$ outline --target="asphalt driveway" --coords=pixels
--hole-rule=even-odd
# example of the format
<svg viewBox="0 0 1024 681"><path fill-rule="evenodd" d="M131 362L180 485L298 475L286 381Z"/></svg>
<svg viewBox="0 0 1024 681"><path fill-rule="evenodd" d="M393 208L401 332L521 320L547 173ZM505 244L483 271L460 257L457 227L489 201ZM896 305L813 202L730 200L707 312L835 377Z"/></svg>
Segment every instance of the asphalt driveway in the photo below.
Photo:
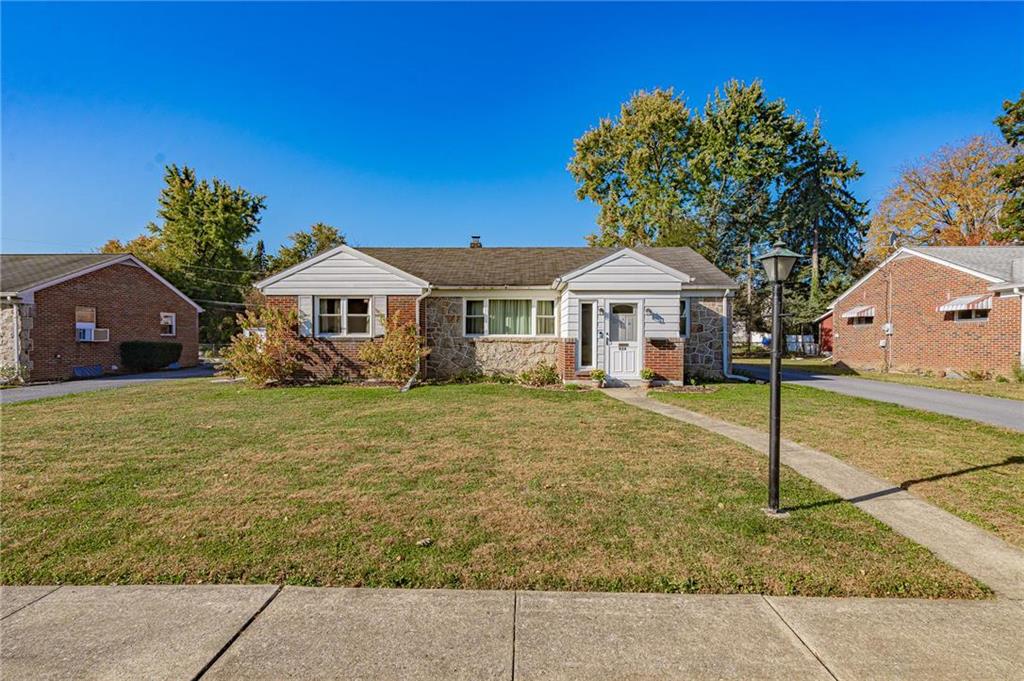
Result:
<svg viewBox="0 0 1024 681"><path fill-rule="evenodd" d="M100 390L119 388L134 385L200 377L210 377L214 375L214 366L206 364L201 364L195 367L138 374L105 377L35 385L0 390L0 404L8 404L32 400Z"/></svg>
<svg viewBox="0 0 1024 681"><path fill-rule="evenodd" d="M971 420L1024 432L1024 401L1004 399L945 390L865 379L853 377L814 373L806 370L782 370L783 381L799 384L852 396L897 404L908 407ZM760 380L769 380L769 367L761 364L745 364L736 361L735 369Z"/></svg>

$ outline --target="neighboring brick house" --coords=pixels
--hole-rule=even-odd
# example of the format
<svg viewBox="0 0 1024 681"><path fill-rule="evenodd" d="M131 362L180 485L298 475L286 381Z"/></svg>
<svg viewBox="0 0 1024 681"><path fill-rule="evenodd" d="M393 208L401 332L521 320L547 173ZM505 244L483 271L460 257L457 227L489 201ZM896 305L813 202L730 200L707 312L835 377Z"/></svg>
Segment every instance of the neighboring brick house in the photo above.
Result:
<svg viewBox="0 0 1024 681"><path fill-rule="evenodd" d="M643 367L651 367L661 381L682 382L685 376L722 376L731 370L727 339L735 282L690 248L484 248L475 237L469 248L366 248L338 247L256 284L274 306L299 311L298 337L304 338L306 371L317 376L361 377L358 346L384 334L384 320L397 314L416 323L430 350L422 368L428 377L452 377L464 374L515 374L538 364L554 364L564 381L587 377L593 369L604 369L611 380L637 380Z"/></svg>
<svg viewBox="0 0 1024 681"><path fill-rule="evenodd" d="M78 376L121 371L120 343L129 340L172 341L183 344L179 366L193 366L198 363L198 315L203 309L133 256L125 254L9 254L0 257L0 365L7 367L20 366L28 381L64 380Z"/></svg>
<svg viewBox="0 0 1024 681"><path fill-rule="evenodd" d="M976 371L1009 376L1021 363L1024 341L1024 246L980 246L976 247L929 247L901 248L833 302L833 359L854 368L907 372L958 373Z"/></svg>

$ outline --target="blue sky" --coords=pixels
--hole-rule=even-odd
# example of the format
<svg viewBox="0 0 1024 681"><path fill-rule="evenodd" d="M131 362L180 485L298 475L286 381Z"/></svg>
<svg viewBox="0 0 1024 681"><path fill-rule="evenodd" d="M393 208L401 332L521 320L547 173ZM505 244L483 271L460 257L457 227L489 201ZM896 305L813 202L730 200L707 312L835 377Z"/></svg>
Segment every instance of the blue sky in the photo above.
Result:
<svg viewBox="0 0 1024 681"><path fill-rule="evenodd" d="M574 184L565 170L574 139L639 89L672 85L699 106L713 88L731 78L763 80L769 92L809 118L820 112L826 136L866 171L855 190L863 199L879 200L901 164L973 134L992 133L1001 102L1024 88L1024 4L448 4L2 4L2 250L9 252L89 250L111 237L131 238L154 218L163 163L187 164L268 197L260 235L274 248L290 233L319 220L339 226L354 245L463 245L473 233L490 245L576 245L592 230L596 209L575 199Z"/></svg>

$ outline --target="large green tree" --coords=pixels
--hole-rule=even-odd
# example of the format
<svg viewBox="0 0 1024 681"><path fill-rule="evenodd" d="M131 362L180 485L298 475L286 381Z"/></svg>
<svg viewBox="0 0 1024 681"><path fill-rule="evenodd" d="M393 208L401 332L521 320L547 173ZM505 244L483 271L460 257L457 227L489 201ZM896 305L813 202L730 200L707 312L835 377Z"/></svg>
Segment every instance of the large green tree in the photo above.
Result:
<svg viewBox="0 0 1024 681"><path fill-rule="evenodd" d="M666 233L685 234L676 238L691 239L693 193L689 163L694 143L691 133L692 115L681 97L676 97L672 89L638 92L622 105L617 119L605 118L574 142L575 153L567 168L578 183L576 194L580 200L589 199L599 206L598 232L588 237L589 244L597 246L632 246L653 244Z"/></svg>
<svg viewBox="0 0 1024 681"><path fill-rule="evenodd" d="M326 251L345 243L345 237L338 229L322 222L316 222L308 230L296 232L289 236L290 244L282 245L277 254L270 261L269 266L272 271L281 271Z"/></svg>
<svg viewBox="0 0 1024 681"><path fill-rule="evenodd" d="M1024 241L1024 90L1016 101L1008 100L1003 103L1004 113L995 120L1005 140L1013 150L1013 155L1007 163L997 168L994 173L1001 182L1001 188L1009 197L1003 208L999 226L995 235L999 239L1005 241L1015 240Z"/></svg>
<svg viewBox="0 0 1024 681"><path fill-rule="evenodd" d="M755 261L759 249L781 235L811 254L809 290L821 292L821 259L827 256L844 269L856 258L864 229L865 205L854 198L848 186L861 175L857 167L828 144L817 121L810 128L797 116L787 112L784 100L768 98L759 80L749 84L733 80L714 92L698 115L670 90L637 93L623 106L617 120L606 119L575 141L575 154L568 169L578 183L577 197L599 205L598 232L587 237L593 245L683 245L692 247L745 285L744 294L737 302L737 317L746 321L748 330L756 326L764 304L757 292L761 272Z"/></svg>
<svg viewBox="0 0 1024 681"><path fill-rule="evenodd" d="M246 242L257 232L265 198L217 179L199 179L193 169L187 166L168 165L165 170L164 185L158 198L158 220L147 225L148 233L123 244L116 241L108 242L102 250L131 252L149 264L188 296L201 302L208 308L202 317L200 340L204 342L225 342L234 331L234 312L227 308L217 308L216 302L240 303L247 287L258 274L253 268L252 254L245 249Z"/></svg>

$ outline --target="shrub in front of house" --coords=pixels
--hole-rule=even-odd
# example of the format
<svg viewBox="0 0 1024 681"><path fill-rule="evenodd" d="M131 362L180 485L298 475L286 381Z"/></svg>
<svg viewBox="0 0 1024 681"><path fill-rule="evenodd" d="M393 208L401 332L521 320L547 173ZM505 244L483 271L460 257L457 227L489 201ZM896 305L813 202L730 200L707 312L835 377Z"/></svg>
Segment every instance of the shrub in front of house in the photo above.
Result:
<svg viewBox="0 0 1024 681"><path fill-rule="evenodd" d="M387 320L384 338L366 342L359 348L358 357L364 363L366 374L373 378L387 381L406 382L416 374L421 360L431 352L425 346L425 339L419 335L414 322L403 322L397 316Z"/></svg>
<svg viewBox="0 0 1024 681"><path fill-rule="evenodd" d="M294 332L298 319L296 310L284 311L273 308L265 307L238 315L237 320L243 331L232 338L231 343L223 354L226 372L258 387L292 383L302 366L301 355L303 349Z"/></svg>
<svg viewBox="0 0 1024 681"><path fill-rule="evenodd" d="M167 341L127 341L120 344L120 353L122 365L132 371L141 372L162 369L179 360L182 350L182 343Z"/></svg>
<svg viewBox="0 0 1024 681"><path fill-rule="evenodd" d="M552 364L542 363L528 369L520 374L518 378L519 382L524 385L539 387L557 384L561 380L556 367Z"/></svg>

